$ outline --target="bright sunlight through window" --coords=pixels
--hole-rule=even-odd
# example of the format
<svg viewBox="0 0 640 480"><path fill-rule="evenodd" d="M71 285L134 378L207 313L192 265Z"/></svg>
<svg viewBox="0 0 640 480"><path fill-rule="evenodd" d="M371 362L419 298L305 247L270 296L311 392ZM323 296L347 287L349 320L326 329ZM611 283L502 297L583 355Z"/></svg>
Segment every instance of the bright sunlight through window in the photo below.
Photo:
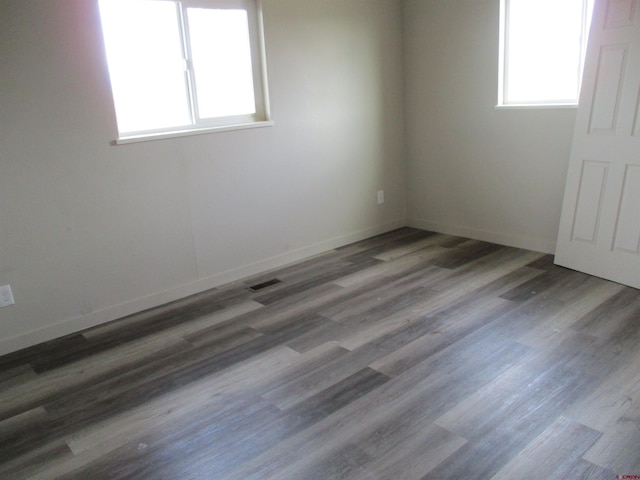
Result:
<svg viewBox="0 0 640 480"><path fill-rule="evenodd" d="M502 0L501 11L499 106L577 105L579 96L582 73L593 4L593 0Z"/></svg>
<svg viewBox="0 0 640 480"><path fill-rule="evenodd" d="M258 14L254 0L209 0L210 9L184 2L141 0L100 0L100 11L119 134L121 139L214 129L222 127L241 126L267 120L266 95L262 64Z"/></svg>

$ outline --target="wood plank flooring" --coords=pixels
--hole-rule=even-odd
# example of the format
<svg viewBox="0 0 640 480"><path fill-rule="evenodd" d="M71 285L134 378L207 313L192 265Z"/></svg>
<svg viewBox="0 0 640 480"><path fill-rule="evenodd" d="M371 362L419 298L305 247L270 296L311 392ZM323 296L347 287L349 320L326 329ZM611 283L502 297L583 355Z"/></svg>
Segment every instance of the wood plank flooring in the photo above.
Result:
<svg viewBox="0 0 640 480"><path fill-rule="evenodd" d="M640 291L554 266L551 256L462 238L403 228L161 307L0 358L0 479L157 479L294 480L333 479L356 480L505 479L614 479L618 475L640 475Z"/></svg>

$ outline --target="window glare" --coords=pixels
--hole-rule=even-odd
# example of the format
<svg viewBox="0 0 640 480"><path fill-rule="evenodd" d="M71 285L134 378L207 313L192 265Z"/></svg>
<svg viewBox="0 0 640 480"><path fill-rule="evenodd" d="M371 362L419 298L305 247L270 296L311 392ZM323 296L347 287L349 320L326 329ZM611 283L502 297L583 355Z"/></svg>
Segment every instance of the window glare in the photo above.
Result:
<svg viewBox="0 0 640 480"><path fill-rule="evenodd" d="M508 0L506 27L508 31L505 54L505 81L504 102L508 104L566 103L578 103L583 57L583 47L586 43L583 20L584 0Z"/></svg>
<svg viewBox="0 0 640 480"><path fill-rule="evenodd" d="M256 113L247 12L244 10L187 8L192 59L195 77L198 111L200 118L211 118L227 116L252 114Z"/></svg>
<svg viewBox="0 0 640 480"><path fill-rule="evenodd" d="M186 84L177 13L175 4L170 2L151 2L139 0L100 0L100 9L119 132L131 132L187 125L191 122L188 106L188 93Z"/></svg>

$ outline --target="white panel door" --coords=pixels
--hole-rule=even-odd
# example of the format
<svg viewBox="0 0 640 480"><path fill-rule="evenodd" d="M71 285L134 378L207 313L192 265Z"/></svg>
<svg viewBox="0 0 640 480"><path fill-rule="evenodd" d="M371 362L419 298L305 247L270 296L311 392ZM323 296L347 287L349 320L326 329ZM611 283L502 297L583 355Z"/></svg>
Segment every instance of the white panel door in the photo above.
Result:
<svg viewBox="0 0 640 480"><path fill-rule="evenodd" d="M640 289L640 0L596 0L586 61L581 97L577 115L555 260L560 265L635 287Z"/></svg>

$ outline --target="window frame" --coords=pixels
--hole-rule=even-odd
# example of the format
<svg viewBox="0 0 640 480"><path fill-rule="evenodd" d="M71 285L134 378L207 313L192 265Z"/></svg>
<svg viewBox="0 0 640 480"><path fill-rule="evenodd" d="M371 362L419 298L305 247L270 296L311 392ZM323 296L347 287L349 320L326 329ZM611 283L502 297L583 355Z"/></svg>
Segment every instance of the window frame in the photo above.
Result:
<svg viewBox="0 0 640 480"><path fill-rule="evenodd" d="M581 73L583 72L591 19L589 15L591 1L592 5L594 0L582 0L583 5L582 10L582 42L579 61L578 88L578 98L574 99L549 99L537 101L523 102L515 102L507 100L508 86L508 59L507 54L509 37L508 19L510 0L500 0L499 35L498 82L498 101L496 107L498 109L530 109L563 108L577 108L579 102L579 98L581 83Z"/></svg>
<svg viewBox="0 0 640 480"><path fill-rule="evenodd" d="M180 46L185 64L184 77L187 96L187 104L192 124L188 125L122 132L117 128L117 137L113 144L124 144L165 138L180 137L224 131L262 127L275 125L271 117L267 79L266 56L264 40L264 29L261 0L147 0L172 3L175 5L181 44ZM187 13L188 8L221 9L244 9L247 14L255 106L256 112L252 114L227 116L212 118L201 118L198 111L197 90L190 40ZM112 97L116 127L118 123L115 106L115 99L112 92ZM106 54L106 42L103 33L103 40ZM109 82L111 76L109 71Z"/></svg>

